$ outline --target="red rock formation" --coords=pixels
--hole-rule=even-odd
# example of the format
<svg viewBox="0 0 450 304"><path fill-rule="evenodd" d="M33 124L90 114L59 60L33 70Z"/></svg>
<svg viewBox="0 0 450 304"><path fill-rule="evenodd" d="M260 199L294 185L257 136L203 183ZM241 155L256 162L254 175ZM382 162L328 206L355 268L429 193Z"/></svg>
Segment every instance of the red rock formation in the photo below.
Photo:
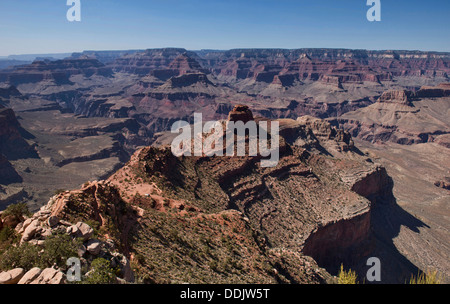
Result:
<svg viewBox="0 0 450 304"><path fill-rule="evenodd" d="M448 83L444 83L434 87L428 86L422 86L418 92L416 92L416 96L420 98L436 98L450 96L450 84Z"/></svg>
<svg viewBox="0 0 450 304"><path fill-rule="evenodd" d="M137 74L142 76L147 75L152 75L160 79L166 80L174 76L179 76L188 73L208 73L208 71L202 68L196 60L198 57L195 53L186 51L185 49L171 48L166 48L164 49L155 49L138 52L118 58L110 65L115 72L123 72Z"/></svg>
<svg viewBox="0 0 450 304"><path fill-rule="evenodd" d="M245 123L249 121L254 120L253 115L251 111L248 106L242 105L236 105L230 113L229 112L228 120L234 122L241 121Z"/></svg>
<svg viewBox="0 0 450 304"><path fill-rule="evenodd" d="M380 102L395 103L402 104L410 106L412 105L410 101L411 101L411 97L413 96L412 92L411 92L404 90L397 90L393 91L387 91L382 94L378 101Z"/></svg>

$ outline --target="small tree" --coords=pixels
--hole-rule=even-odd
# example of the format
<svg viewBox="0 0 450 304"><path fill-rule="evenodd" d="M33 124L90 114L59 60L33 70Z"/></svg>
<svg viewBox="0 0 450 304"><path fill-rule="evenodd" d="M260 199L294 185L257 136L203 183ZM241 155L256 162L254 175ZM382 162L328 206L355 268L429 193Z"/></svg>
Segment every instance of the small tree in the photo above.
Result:
<svg viewBox="0 0 450 304"><path fill-rule="evenodd" d="M26 203L18 203L16 204L12 204L8 206L2 214L2 218L4 218L8 216L13 216L19 219L23 218L23 216L31 216L31 212L30 212Z"/></svg>
<svg viewBox="0 0 450 304"><path fill-rule="evenodd" d="M34 267L40 267L40 248L34 245L28 243L24 243L19 246L12 246L7 250L0 256L0 269L6 271L15 268L22 268L27 271Z"/></svg>
<svg viewBox="0 0 450 304"><path fill-rule="evenodd" d="M112 284L116 282L116 276L114 270L111 266L109 261L105 259L101 258L96 258L91 264L91 269L88 273L84 282L84 283L89 284Z"/></svg>
<svg viewBox="0 0 450 304"><path fill-rule="evenodd" d="M50 267L56 264L59 267L65 268L67 259L71 257L78 256L77 252L82 242L78 240L73 240L70 236L64 233L58 233L47 237L44 243L44 250L41 256L41 261L44 266Z"/></svg>

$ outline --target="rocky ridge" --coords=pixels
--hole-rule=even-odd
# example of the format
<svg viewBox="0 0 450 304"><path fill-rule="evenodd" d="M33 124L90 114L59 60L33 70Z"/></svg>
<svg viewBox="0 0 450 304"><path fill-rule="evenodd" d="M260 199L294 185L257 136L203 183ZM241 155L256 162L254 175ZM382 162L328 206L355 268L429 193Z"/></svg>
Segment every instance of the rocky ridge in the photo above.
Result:
<svg viewBox="0 0 450 304"><path fill-rule="evenodd" d="M134 265L134 276L144 282L265 282L314 283L332 281L332 277L320 267L325 267L334 273L342 262L353 266L374 249L370 244L370 207L388 187L388 178L385 171L367 161L350 142L350 138L321 120L306 117L293 120L280 120L282 138L279 164L273 168L259 167L259 157L175 157L168 148L146 147L137 151L126 165L105 181L88 182L79 190L64 192L54 197L38 212L16 225L15 229L21 237L21 241L40 246L45 244L46 237L61 229L68 235L82 238L84 248L80 257L88 265L93 256L115 256L107 249L110 243ZM93 241L92 230L86 222L98 224L98 235ZM252 114L248 108L242 106L229 114L244 112Z"/></svg>

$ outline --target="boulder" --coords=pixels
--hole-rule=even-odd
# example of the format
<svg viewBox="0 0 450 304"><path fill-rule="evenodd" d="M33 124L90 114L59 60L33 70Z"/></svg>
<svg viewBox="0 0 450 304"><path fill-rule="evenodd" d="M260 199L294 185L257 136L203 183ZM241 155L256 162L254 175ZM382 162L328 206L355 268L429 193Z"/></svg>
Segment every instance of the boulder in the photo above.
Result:
<svg viewBox="0 0 450 304"><path fill-rule="evenodd" d="M80 234L81 232L81 236L84 240L88 240L92 235L94 231L88 224L81 222L79 222L75 225L78 227Z"/></svg>
<svg viewBox="0 0 450 304"><path fill-rule="evenodd" d="M44 247L45 243L45 241L43 240L39 240L33 239L29 241L30 244L35 245L40 247Z"/></svg>
<svg viewBox="0 0 450 304"><path fill-rule="evenodd" d="M95 256L97 256L100 252L102 243L99 240L95 239L90 239L86 244L86 248L89 253Z"/></svg>
<svg viewBox="0 0 450 304"><path fill-rule="evenodd" d="M128 282L133 282L135 281L134 274L129 261L123 254L117 253L113 253L113 258L111 259L111 263L112 267L116 267L119 266L121 270L121 277L127 281Z"/></svg>
<svg viewBox="0 0 450 304"><path fill-rule="evenodd" d="M51 227L53 227L57 225L58 224L59 224L60 219L56 216L50 216L47 221L48 225Z"/></svg>
<svg viewBox="0 0 450 304"><path fill-rule="evenodd" d="M39 268L36 267L31 269L27 272L25 274L20 280L18 283L19 284L29 284L33 281L41 274L42 270Z"/></svg>
<svg viewBox="0 0 450 304"><path fill-rule="evenodd" d="M2 272L0 275L0 284L17 284L23 276L24 276L25 272L23 268L17 268L6 272Z"/></svg>
<svg viewBox="0 0 450 304"><path fill-rule="evenodd" d="M72 226L72 223L69 222L64 220L60 220L59 223L60 224L64 226Z"/></svg>
<svg viewBox="0 0 450 304"><path fill-rule="evenodd" d="M78 228L76 225L72 225L68 227L67 226L66 233L70 235L75 236L79 233Z"/></svg>
<svg viewBox="0 0 450 304"><path fill-rule="evenodd" d="M59 271L57 271L57 273L49 280L48 284L56 285L63 284L65 280L65 274L63 272Z"/></svg>
<svg viewBox="0 0 450 304"><path fill-rule="evenodd" d="M60 284L64 283L64 274L61 272L53 268L45 268L39 275L36 279L30 282L30 284Z"/></svg>
<svg viewBox="0 0 450 304"><path fill-rule="evenodd" d="M29 218L27 219L23 222L17 226L16 227L16 232L20 233L21 235L25 230L31 223L34 219L33 218Z"/></svg>
<svg viewBox="0 0 450 304"><path fill-rule="evenodd" d="M52 235L52 230L49 228L43 228L41 234L41 236L45 238Z"/></svg>
<svg viewBox="0 0 450 304"><path fill-rule="evenodd" d="M110 239L108 239L103 242L103 243L106 249L110 251L114 251L115 247L114 241Z"/></svg>
<svg viewBox="0 0 450 304"><path fill-rule="evenodd" d="M230 112L228 117L228 121L236 122L241 121L244 123L254 120L253 115L251 111L248 106L244 105L236 105L231 112Z"/></svg>
<svg viewBox="0 0 450 304"><path fill-rule="evenodd" d="M29 224L23 233L22 237L21 242L31 240L33 237L41 227L40 226L39 220L35 219Z"/></svg>
<svg viewBox="0 0 450 304"><path fill-rule="evenodd" d="M67 228L67 233L75 237L84 239L83 240L83 241L87 241L92 235L94 231L88 224L81 222L79 222L75 225L73 225Z"/></svg>

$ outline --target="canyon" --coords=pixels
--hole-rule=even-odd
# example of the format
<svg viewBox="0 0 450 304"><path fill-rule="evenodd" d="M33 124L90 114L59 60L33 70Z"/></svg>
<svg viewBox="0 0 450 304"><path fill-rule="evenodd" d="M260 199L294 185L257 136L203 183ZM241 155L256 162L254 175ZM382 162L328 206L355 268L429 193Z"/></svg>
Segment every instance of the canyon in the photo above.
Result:
<svg viewBox="0 0 450 304"><path fill-rule="evenodd" d="M27 64L0 68L0 210L13 203L26 202L32 212L39 210L53 195L62 209L53 215L69 220L72 206L64 207L69 197L81 203L98 201L93 187L111 196L111 201L129 206L133 215L114 223L129 234L117 238L125 255L138 263L138 272L145 282L236 282L243 279L243 272L249 272L248 282L330 282L341 264L356 270L362 279L365 275L367 258L373 256L381 258L383 283L403 283L420 270L436 269L448 280L449 229L450 127L450 54L441 52L328 49L248 49L191 51L180 48L119 51L86 51L61 59L39 59ZM174 157L167 147L176 135L169 133L172 123L181 120L194 124L194 113L202 113L204 120L225 121L236 116L247 120L280 122L280 162L275 168L260 168L257 157ZM228 258L228 265L214 265L214 261ZM235 266L247 258L255 263ZM101 222L101 215L92 215L88 218ZM188 270L194 266L197 276ZM219 237L206 238L210 233Z"/></svg>

